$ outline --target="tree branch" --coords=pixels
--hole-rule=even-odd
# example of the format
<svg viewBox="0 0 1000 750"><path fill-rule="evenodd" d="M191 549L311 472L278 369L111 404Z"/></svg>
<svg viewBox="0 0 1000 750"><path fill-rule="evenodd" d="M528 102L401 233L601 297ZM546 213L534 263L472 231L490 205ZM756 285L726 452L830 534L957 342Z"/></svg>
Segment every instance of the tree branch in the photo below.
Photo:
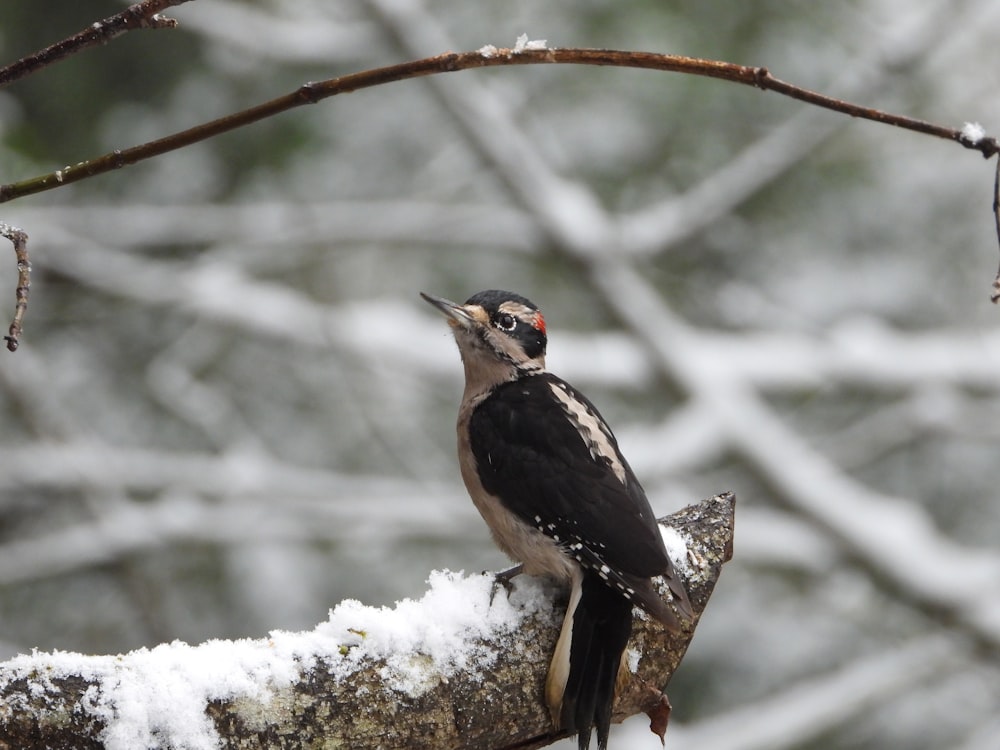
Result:
<svg viewBox="0 0 1000 750"><path fill-rule="evenodd" d="M30 288L30 276L31 268L27 248L28 236L23 230L0 221L0 235L10 240L13 245L17 262L18 276L17 286L15 292L15 312L8 330L8 335L3 337L7 344L7 349L13 353L18 348L20 335L22 331L22 321L27 308L28 299Z"/></svg>
<svg viewBox="0 0 1000 750"><path fill-rule="evenodd" d="M995 173L993 207L996 231L998 239L998 244L1000 244L1000 159L998 159ZM990 297L991 301L995 304L1000 303L1000 266L998 270L992 285L993 290Z"/></svg>
<svg viewBox="0 0 1000 750"><path fill-rule="evenodd" d="M993 137L972 138L964 131L857 105L802 88L773 77L766 68L745 66L726 62L668 54L612 50L567 48L541 49L536 48L510 49L488 46L476 51L444 54L302 85L293 92L241 111L137 146L115 150L102 156L40 176L0 186L0 203L51 189L139 162L239 128L300 106L315 103L334 96L397 81L476 68L539 64L566 64L621 67L676 72L720 79L773 91L823 108L957 142L988 157L1000 152L1000 143Z"/></svg>
<svg viewBox="0 0 1000 750"><path fill-rule="evenodd" d="M93 46L102 45L129 31L142 28L174 28L177 21L158 15L161 10L190 1L186 0L145 0L134 4L117 14L96 22L82 31L0 69L0 89L45 67Z"/></svg>
<svg viewBox="0 0 1000 750"><path fill-rule="evenodd" d="M268 640L213 641L193 647L178 642L116 656L35 653L0 664L0 748L101 748L284 748L288 737L295 736L297 747L514 748L536 748L556 740L542 695L549 658L560 628L562 605L553 607L554 587L534 578L518 577L509 596L494 590L493 577L434 573L425 598L378 610L345 601L332 612L329 621L306 633L272 632ZM735 497L728 492L665 518L671 550L700 617L724 563L731 558ZM666 703L660 691L677 667L694 633L695 621L678 635L669 635L647 617L638 616L630 645L627 674L615 705L616 720L645 710L662 721Z"/></svg>
<svg viewBox="0 0 1000 750"><path fill-rule="evenodd" d="M51 189L142 161L250 124L294 108L341 94L400 80L481 67L536 64L570 64L623 67L678 72L726 80L773 91L827 109L958 142L988 158L1000 151L997 139L983 135L979 127L955 129L862 106L814 92L775 78L766 68L675 55L610 50L545 48L543 43L525 43L521 39L513 50L489 45L473 52L449 53L322 81L306 83L295 91L247 109L125 150L117 149L102 156L40 176L0 186L0 203ZM146 0L68 39L0 71L0 86L89 45L103 42L135 27L172 25L155 12L188 0ZM7 339L9 351L17 349L20 324L27 302L28 284L19 282L16 315ZM19 265L20 279L25 281L28 267ZM1000 209L994 208L1000 234ZM1000 271L993 288L1000 290ZM1000 300L999 290L990 299Z"/></svg>

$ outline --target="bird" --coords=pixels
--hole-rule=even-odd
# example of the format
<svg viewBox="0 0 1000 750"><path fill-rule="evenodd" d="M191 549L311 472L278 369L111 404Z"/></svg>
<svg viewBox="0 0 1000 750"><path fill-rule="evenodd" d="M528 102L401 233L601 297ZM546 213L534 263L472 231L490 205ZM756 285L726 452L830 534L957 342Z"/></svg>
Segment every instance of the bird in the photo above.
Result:
<svg viewBox="0 0 1000 750"><path fill-rule="evenodd" d="M631 632L634 604L675 633L693 616L689 596L670 559L645 492L619 448L613 432L592 402L573 386L545 369L547 331L541 310L521 294L496 289L477 292L461 304L421 292L422 298L447 317L464 366L465 384L457 421L458 461L463 482L498 547L519 565L513 570L536 576L547 576L570 586L569 602L546 678L545 697L555 728L577 734L579 750L588 750L595 728L600 750L607 748L617 677ZM655 577L664 578L671 593L673 609L665 604L652 584Z"/></svg>

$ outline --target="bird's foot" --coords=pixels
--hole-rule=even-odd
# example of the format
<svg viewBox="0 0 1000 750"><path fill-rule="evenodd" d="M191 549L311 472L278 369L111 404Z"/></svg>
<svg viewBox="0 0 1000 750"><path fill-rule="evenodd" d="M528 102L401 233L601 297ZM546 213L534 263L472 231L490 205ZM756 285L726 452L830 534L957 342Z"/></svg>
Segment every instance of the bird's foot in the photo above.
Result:
<svg viewBox="0 0 1000 750"><path fill-rule="evenodd" d="M509 569L494 574L493 588L490 599L491 605L499 587L503 587L509 597L512 588L512 579L523 572L522 570L523 566L519 564Z"/></svg>

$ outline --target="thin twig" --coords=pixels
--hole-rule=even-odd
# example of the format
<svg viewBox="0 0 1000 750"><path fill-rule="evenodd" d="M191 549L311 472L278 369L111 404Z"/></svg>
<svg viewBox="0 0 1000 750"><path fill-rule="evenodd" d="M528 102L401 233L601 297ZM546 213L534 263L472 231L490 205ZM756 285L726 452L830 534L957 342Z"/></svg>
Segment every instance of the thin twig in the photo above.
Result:
<svg viewBox="0 0 1000 750"><path fill-rule="evenodd" d="M27 244L28 236L24 231L16 227L0 222L0 235L9 239L13 244L17 261L18 279L15 295L16 297L15 312L12 322L9 327L8 335L4 336L9 351L14 352L18 348L20 335L22 331L22 321L27 308L30 285L30 274L31 268L28 255Z"/></svg>
<svg viewBox="0 0 1000 750"><path fill-rule="evenodd" d="M995 176L993 208L996 229L998 240L998 244L1000 244L1000 159L998 159ZM992 285L993 291L990 296L990 300L995 304L1000 303L1000 266Z"/></svg>
<svg viewBox="0 0 1000 750"><path fill-rule="evenodd" d="M141 28L172 28L178 25L176 21L159 15L160 11L190 0L145 0L134 4L117 14L94 23L82 31L0 69L0 89L17 80L90 47L104 44L129 31Z"/></svg>
<svg viewBox="0 0 1000 750"><path fill-rule="evenodd" d="M445 54L305 84L295 91L239 112L139 145L119 150L43 175L18 182L0 186L0 203L51 189L142 161L227 132L306 104L312 104L330 97L396 81L475 68L539 64L567 64L622 67L679 72L720 79L768 90L838 112L954 141L990 157L1000 152L997 138L985 137L972 141L959 130L860 106L801 88L773 77L766 68L674 55L643 52L570 48L513 50L487 47L477 51Z"/></svg>

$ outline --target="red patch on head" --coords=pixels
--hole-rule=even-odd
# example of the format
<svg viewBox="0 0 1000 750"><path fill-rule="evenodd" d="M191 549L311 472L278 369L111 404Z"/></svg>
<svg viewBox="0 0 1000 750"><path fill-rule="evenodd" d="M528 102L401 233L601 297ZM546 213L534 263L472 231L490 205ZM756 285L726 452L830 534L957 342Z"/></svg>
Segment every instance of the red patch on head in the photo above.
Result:
<svg viewBox="0 0 1000 750"><path fill-rule="evenodd" d="M532 322L533 327L537 330L544 334L546 333L546 327L545 322L543 316L541 312L536 312L534 318Z"/></svg>

